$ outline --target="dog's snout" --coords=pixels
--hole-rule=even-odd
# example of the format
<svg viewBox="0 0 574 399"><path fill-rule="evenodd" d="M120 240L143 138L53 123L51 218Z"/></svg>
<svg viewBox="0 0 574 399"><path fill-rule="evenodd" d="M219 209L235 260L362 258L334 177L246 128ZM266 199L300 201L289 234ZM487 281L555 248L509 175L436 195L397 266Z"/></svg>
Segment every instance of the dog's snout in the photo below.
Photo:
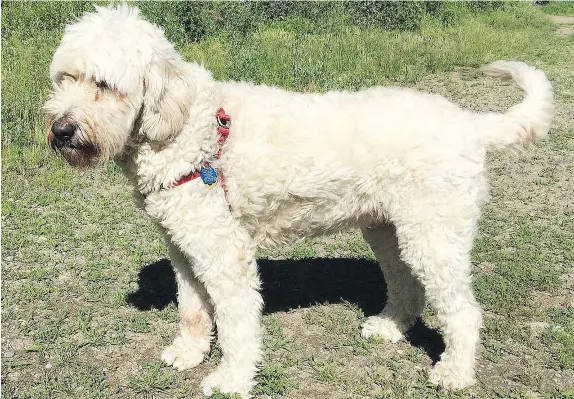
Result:
<svg viewBox="0 0 574 399"><path fill-rule="evenodd" d="M68 141L72 138L75 133L77 126L69 121L65 120L56 120L52 125L51 130L55 137L64 142Z"/></svg>

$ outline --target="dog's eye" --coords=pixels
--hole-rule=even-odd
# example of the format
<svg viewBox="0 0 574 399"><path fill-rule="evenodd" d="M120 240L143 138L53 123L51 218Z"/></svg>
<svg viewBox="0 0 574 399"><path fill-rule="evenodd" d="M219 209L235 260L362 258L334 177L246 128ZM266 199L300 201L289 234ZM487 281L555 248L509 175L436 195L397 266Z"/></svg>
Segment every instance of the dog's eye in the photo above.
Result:
<svg viewBox="0 0 574 399"><path fill-rule="evenodd" d="M106 90L110 88L107 82L103 81L96 81L96 83L95 83L98 88L102 90Z"/></svg>
<svg viewBox="0 0 574 399"><path fill-rule="evenodd" d="M74 82L76 81L76 77L70 74L63 72L60 76L60 83L65 82L63 81Z"/></svg>

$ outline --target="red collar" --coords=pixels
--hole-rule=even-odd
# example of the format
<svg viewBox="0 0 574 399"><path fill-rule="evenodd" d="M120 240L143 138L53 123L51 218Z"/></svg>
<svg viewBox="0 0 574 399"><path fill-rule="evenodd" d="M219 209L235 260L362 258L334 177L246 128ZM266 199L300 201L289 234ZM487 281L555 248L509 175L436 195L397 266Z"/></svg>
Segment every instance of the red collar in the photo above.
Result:
<svg viewBox="0 0 574 399"><path fill-rule="evenodd" d="M215 176L213 176L209 173L216 173L219 178L219 181L223 188L226 196L227 196L227 188L225 184L224 177L220 170L215 171L206 161L201 170L198 170L181 177L176 182L168 187L176 187L200 177L202 177L203 182L210 185L215 182ZM220 159L222 147L230 132L231 120L230 116L226 114L223 108L219 108L216 114L217 130L220 136L218 141L219 147L215 158ZM164 189L163 184L160 189Z"/></svg>

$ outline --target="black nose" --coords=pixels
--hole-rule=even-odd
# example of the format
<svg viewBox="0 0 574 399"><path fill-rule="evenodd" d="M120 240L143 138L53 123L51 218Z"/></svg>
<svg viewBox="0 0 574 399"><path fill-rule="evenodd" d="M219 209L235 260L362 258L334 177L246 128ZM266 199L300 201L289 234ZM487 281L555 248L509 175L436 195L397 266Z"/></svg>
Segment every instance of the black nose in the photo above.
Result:
<svg viewBox="0 0 574 399"><path fill-rule="evenodd" d="M77 126L74 124L67 121L58 120L53 123L51 130L55 137L64 142L69 141L75 133Z"/></svg>

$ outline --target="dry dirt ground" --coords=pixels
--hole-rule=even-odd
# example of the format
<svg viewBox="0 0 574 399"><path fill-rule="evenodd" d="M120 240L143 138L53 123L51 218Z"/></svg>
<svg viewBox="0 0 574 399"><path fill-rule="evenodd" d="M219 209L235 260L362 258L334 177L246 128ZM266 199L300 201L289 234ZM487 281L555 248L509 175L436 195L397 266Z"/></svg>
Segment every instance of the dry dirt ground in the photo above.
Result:
<svg viewBox="0 0 574 399"><path fill-rule="evenodd" d="M558 35L569 35L574 34L574 17L570 16L551 16L551 18L555 23L559 25L557 31Z"/></svg>

